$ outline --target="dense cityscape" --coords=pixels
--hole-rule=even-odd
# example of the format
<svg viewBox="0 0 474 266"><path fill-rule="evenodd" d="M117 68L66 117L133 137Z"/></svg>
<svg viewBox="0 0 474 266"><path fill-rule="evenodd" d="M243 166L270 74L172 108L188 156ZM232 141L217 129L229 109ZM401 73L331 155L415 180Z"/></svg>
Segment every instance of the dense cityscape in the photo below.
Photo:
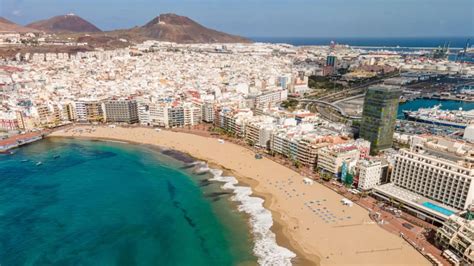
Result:
<svg viewBox="0 0 474 266"><path fill-rule="evenodd" d="M233 143L250 150L257 160L273 160L303 175L305 184L319 183L343 196L343 205L358 205L365 209L367 218L382 228L400 237L434 265L474 265L474 111L459 109L443 110L443 103L453 101L467 103L474 101L474 65L471 57L474 53L468 40L464 48L450 49L447 44L440 44L440 48L396 49L356 47L334 42L318 46L295 46L287 44L253 43L220 43L190 44L148 40L123 47L75 52L39 52L24 50L0 60L0 152L13 155L19 147L54 135L95 137L93 132L148 129L157 134L167 131L203 136L225 145ZM33 33L0 33L0 46L23 46L28 41L47 42L49 38ZM400 111L405 103L433 99L441 105ZM307 201L304 206L311 209L313 202Z"/></svg>

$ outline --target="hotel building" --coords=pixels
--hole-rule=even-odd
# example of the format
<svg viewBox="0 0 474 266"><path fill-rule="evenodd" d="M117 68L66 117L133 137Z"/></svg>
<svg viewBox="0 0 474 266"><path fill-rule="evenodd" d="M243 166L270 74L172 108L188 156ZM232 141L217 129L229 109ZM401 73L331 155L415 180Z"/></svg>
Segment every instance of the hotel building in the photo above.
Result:
<svg viewBox="0 0 474 266"><path fill-rule="evenodd" d="M391 198L404 203L406 208L415 213L421 218L428 218L438 222L443 222L451 215L459 211L464 210L474 203L474 146L438 137L425 138L421 137L413 137L410 150L402 149L395 157L395 162L391 177L391 183L376 187L374 193L387 199Z"/></svg>
<svg viewBox="0 0 474 266"><path fill-rule="evenodd" d="M103 103L104 117L106 122L121 123L126 123L131 124L139 122L138 113L138 108L136 100L108 100Z"/></svg>

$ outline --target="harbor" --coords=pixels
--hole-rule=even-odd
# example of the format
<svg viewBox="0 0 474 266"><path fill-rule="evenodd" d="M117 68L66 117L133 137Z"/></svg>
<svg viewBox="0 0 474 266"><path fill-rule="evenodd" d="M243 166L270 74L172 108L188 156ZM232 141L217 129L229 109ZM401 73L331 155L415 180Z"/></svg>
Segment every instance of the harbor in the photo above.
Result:
<svg viewBox="0 0 474 266"><path fill-rule="evenodd" d="M416 111L402 111L406 119L412 121L431 124L431 125L453 127L462 129L467 127L471 123L474 118L474 111L465 111L461 108L458 110L441 110L442 105L440 104L430 108L421 108Z"/></svg>

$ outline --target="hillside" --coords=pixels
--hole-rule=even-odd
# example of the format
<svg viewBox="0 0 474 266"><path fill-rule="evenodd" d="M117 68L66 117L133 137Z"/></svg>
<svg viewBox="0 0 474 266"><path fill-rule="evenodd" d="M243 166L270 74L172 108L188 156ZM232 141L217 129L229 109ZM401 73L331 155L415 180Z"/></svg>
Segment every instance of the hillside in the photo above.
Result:
<svg viewBox="0 0 474 266"><path fill-rule="evenodd" d="M249 40L239 36L232 35L207 28L201 25L187 17L181 16L174 14L162 14L141 27L132 29L132 31L135 31L143 37L159 40L181 43L226 43L249 42Z"/></svg>
<svg viewBox="0 0 474 266"><path fill-rule="evenodd" d="M32 32L37 32L37 30L19 25L2 17L0 17L0 32L17 32L21 33Z"/></svg>
<svg viewBox="0 0 474 266"><path fill-rule="evenodd" d="M31 23L26 26L32 28L42 31L54 33L62 33L60 32L69 33L74 33L97 32L101 32L101 30L93 24L78 16L73 14L69 14L65 15L57 16L51 18Z"/></svg>

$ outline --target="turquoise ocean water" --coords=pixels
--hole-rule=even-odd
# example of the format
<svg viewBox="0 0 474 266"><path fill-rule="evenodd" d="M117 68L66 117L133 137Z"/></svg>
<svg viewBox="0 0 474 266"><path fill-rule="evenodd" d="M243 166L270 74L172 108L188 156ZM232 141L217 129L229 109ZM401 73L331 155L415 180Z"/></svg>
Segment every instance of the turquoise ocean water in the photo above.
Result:
<svg viewBox="0 0 474 266"><path fill-rule="evenodd" d="M228 199L231 195L220 188L221 184L208 181L209 175L196 175L184 167L184 163L147 147L124 144L63 139L47 139L15 150L13 155L0 155L0 265L255 265L257 260L252 251L253 241L245 218Z"/></svg>

